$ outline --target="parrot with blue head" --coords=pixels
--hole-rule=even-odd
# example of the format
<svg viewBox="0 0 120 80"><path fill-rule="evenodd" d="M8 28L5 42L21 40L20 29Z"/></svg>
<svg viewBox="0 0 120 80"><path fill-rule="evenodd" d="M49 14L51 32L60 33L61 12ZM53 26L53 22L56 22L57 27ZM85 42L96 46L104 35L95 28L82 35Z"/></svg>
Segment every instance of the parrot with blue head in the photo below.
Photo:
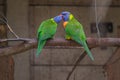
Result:
<svg viewBox="0 0 120 80"><path fill-rule="evenodd" d="M91 51L90 51L86 42L86 36L84 32L82 24L77 21L78 20L74 18L76 17L72 16L74 15L70 13L71 12L65 11L61 13L62 17L64 22L63 21L63 26L65 30L66 34L65 38L67 39L71 39L82 45L90 58L91 58L92 62L94 59L94 57L92 55Z"/></svg>
<svg viewBox="0 0 120 80"><path fill-rule="evenodd" d="M42 50L42 49L44 46L47 40L53 37L56 32L58 23L60 23L60 22L62 19L62 15L59 15L53 18L48 19L42 22L39 27L37 33L38 45L37 49L36 56L39 56Z"/></svg>

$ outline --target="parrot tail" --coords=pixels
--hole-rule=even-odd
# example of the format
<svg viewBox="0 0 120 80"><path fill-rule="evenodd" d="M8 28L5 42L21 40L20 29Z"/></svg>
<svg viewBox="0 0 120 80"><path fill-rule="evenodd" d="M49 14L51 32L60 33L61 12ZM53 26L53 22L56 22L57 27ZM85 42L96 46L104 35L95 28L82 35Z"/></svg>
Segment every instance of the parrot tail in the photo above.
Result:
<svg viewBox="0 0 120 80"><path fill-rule="evenodd" d="M91 59L93 62L94 60L94 56L93 58L92 54L87 45L86 42L83 42L83 46L86 51L88 55Z"/></svg>
<svg viewBox="0 0 120 80"><path fill-rule="evenodd" d="M44 46L46 42L46 40L42 40L44 41L38 41L38 46L36 54L37 58L39 56L42 50L42 49Z"/></svg>

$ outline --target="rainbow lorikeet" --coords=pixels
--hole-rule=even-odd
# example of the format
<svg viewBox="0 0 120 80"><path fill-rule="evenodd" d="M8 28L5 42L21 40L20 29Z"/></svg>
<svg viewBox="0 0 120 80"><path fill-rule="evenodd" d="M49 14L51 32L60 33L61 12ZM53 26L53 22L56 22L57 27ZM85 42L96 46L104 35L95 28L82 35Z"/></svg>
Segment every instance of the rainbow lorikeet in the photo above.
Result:
<svg viewBox="0 0 120 80"><path fill-rule="evenodd" d="M37 56L41 53L42 49L44 46L47 40L48 39L53 37L56 32L57 28L57 24L62 20L62 15L60 15L53 18L49 19L48 19L42 22L39 27L37 33L38 42L38 46L37 50L36 55Z"/></svg>
<svg viewBox="0 0 120 80"><path fill-rule="evenodd" d="M65 30L66 34L65 38L67 39L71 39L82 45L86 51L88 55L91 59L92 60L94 60L94 57L93 57L91 52L88 47L86 41L86 36L84 32L82 24L80 24L70 12L65 11L61 13L63 20L64 21L63 26Z"/></svg>

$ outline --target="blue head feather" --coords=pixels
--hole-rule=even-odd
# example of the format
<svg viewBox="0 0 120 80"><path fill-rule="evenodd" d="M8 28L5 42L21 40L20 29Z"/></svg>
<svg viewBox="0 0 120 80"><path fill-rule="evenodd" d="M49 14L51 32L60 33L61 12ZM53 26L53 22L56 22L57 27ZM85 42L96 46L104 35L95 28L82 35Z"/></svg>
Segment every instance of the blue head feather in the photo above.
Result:
<svg viewBox="0 0 120 80"><path fill-rule="evenodd" d="M63 16L63 20L66 21L70 20L69 19L70 12L66 11L65 11L60 14Z"/></svg>
<svg viewBox="0 0 120 80"><path fill-rule="evenodd" d="M53 18L56 23L60 23L60 22L62 19L62 15L58 15L60 16L57 16Z"/></svg>

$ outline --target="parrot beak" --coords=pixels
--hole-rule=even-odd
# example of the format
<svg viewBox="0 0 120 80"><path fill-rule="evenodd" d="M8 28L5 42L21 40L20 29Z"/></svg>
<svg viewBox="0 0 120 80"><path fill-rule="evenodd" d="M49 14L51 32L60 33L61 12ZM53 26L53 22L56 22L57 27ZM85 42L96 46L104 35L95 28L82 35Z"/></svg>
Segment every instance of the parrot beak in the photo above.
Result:
<svg viewBox="0 0 120 80"><path fill-rule="evenodd" d="M63 16L62 14L58 15L61 16L63 21L64 21Z"/></svg>
<svg viewBox="0 0 120 80"><path fill-rule="evenodd" d="M61 14L59 16L63 17Z"/></svg>
<svg viewBox="0 0 120 80"><path fill-rule="evenodd" d="M63 19L63 15L62 14L58 15L62 17L62 21Z"/></svg>

